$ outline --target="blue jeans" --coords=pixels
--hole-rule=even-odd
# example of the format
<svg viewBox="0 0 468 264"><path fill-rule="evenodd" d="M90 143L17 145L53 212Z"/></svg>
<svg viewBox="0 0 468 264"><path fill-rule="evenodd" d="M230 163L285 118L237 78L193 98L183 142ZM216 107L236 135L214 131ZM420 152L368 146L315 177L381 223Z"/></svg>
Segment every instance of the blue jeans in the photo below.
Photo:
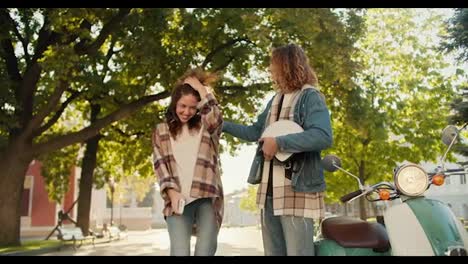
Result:
<svg viewBox="0 0 468 264"><path fill-rule="evenodd" d="M314 221L310 218L291 216L273 216L273 198L267 195L265 207L261 213L261 221L264 252L266 256L314 256L314 245L313 241L314 231Z"/></svg>
<svg viewBox="0 0 468 264"><path fill-rule="evenodd" d="M192 226L195 222L197 226L197 236L194 255L197 256L212 256L215 254L217 247L217 238L219 229L217 225L214 212L210 198L200 198L186 205L182 215L174 215L166 218L170 240L170 256L190 256L190 243L192 232Z"/></svg>

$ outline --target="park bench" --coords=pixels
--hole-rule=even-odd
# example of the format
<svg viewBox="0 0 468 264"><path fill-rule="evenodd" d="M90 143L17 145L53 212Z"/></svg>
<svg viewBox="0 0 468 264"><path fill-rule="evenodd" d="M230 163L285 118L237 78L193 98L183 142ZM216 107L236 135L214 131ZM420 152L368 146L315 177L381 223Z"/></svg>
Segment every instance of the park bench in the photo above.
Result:
<svg viewBox="0 0 468 264"><path fill-rule="evenodd" d="M73 247L75 250L82 245L84 241L88 240L92 240L91 241L94 247L95 245L95 236L93 235L84 236L80 227L65 227L61 226L57 228L58 232L57 238L62 241L67 242L73 242ZM78 244L79 241L79 246Z"/></svg>
<svg viewBox="0 0 468 264"><path fill-rule="evenodd" d="M114 240L118 240L122 239L127 238L128 235L126 231L116 226L110 226L110 227L106 224L104 224L102 229L100 233L97 237L100 238L108 238L110 242L111 241Z"/></svg>
<svg viewBox="0 0 468 264"><path fill-rule="evenodd" d="M119 240L127 237L127 232L121 230L116 226L112 226L108 228L109 234L109 239L112 240Z"/></svg>

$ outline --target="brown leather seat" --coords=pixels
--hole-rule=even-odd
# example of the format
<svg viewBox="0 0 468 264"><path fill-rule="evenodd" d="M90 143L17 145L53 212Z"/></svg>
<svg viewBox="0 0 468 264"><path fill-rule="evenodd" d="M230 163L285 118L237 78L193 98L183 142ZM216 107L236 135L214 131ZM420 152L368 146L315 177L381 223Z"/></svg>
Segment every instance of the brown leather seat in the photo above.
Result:
<svg viewBox="0 0 468 264"><path fill-rule="evenodd" d="M389 250L390 246L387 233L384 227L378 223L371 223L355 218L344 216L334 217L325 219L322 223L322 234L324 238L333 240L343 247L356 248L372 248L381 251Z"/></svg>

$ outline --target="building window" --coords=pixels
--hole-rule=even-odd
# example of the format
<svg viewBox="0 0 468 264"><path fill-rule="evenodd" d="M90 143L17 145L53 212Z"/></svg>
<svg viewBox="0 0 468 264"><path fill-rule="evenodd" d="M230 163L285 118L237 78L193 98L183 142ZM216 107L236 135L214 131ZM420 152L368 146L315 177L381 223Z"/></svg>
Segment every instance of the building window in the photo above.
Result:
<svg viewBox="0 0 468 264"><path fill-rule="evenodd" d="M29 212L30 196L30 189L24 189L23 194L22 192L21 209L21 216L29 216Z"/></svg>
<svg viewBox="0 0 468 264"><path fill-rule="evenodd" d="M464 175L460 175L460 183L462 184L466 184L466 174L462 174Z"/></svg>

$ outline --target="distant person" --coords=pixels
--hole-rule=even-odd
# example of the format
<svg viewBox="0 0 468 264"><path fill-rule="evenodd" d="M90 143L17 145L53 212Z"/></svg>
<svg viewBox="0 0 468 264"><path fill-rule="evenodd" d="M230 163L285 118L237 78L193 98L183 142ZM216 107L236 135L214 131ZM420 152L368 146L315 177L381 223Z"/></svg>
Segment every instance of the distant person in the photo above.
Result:
<svg viewBox="0 0 468 264"><path fill-rule="evenodd" d="M299 45L291 44L273 49L269 68L276 93L274 97L269 101L265 110L257 117L257 121L252 125L241 125L225 121L223 131L247 141L259 141L263 144L258 148L256 157L253 162L248 180L252 184L260 184L257 193L257 204L261 210L261 221L264 250L265 255L314 255L314 219L323 218L325 213L324 197L325 185L323 169L320 163L322 150L329 148L332 144L332 132L329 112L325 102L325 98L318 88L318 81L305 53ZM303 132L274 137L261 138L264 129L278 120L291 120L302 126ZM296 153L292 169L273 159L278 151Z"/></svg>
<svg viewBox="0 0 468 264"><path fill-rule="evenodd" d="M197 69L188 71L180 80L173 90L170 103L166 113L164 122L158 124L152 135L153 155L153 162L164 204L163 213L166 219L170 240L170 254L174 256L189 256L192 231L197 236L194 255L199 256L211 256L215 254L217 247L217 237L222 222L223 210L223 192L220 174L219 154L218 149L223 120L218 103L211 89L208 85L215 80L215 75Z"/></svg>

